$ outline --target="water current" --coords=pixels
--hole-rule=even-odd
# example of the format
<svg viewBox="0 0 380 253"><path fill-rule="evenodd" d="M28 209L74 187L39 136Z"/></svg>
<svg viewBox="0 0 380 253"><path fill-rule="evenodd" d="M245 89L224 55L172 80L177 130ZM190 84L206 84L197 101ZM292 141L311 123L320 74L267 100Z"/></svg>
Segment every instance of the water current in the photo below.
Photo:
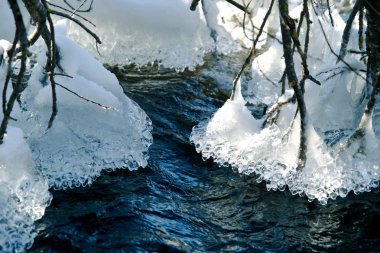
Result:
<svg viewBox="0 0 380 253"><path fill-rule="evenodd" d="M293 196L286 190L282 192L267 191L264 183L257 184L254 176L242 176L227 167L219 167L210 160L204 161L188 141L192 127L213 114L228 99L229 91L224 87L231 82L232 74L224 70L217 76L214 71L223 66L217 64L217 57L210 56L205 65L194 71L177 72L152 66L140 69L134 66L109 67L118 77L126 94L140 105L153 121L154 142L150 149L150 159L147 167L136 171L120 170L113 172L104 172L91 186L62 191L53 191L53 200L42 219L36 222L37 236L32 248L28 252L301 252L380 252L380 190L358 195L351 193L345 198L331 201L325 206L308 201L306 197Z"/></svg>

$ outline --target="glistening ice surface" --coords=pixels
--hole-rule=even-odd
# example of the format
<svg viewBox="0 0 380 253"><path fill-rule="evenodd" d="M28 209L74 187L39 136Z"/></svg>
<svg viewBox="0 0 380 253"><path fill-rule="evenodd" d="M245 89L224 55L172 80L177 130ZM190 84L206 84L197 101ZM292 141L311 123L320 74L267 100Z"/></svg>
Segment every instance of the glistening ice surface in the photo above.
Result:
<svg viewBox="0 0 380 253"><path fill-rule="evenodd" d="M34 163L31 152L24 139L23 133L20 129L13 127L8 127L7 134L2 145L0 145L0 242L0 252L21 252L32 245L34 239L37 234L34 228L34 221L41 218L45 211L46 206L50 204L51 197L46 180L36 172Z"/></svg>
<svg viewBox="0 0 380 253"><path fill-rule="evenodd" d="M70 23L69 36L97 56L97 48L99 49L101 61L111 64L123 64L132 63L140 65L156 62L166 67L181 69L188 67L193 68L198 64L203 63L203 55L213 49L213 42L203 14L199 10L192 12L188 9L192 1L188 0L117 0L113 1L94 1L92 12L82 14L95 23L96 27L91 28L102 39L102 44L96 46L94 40L91 36L84 34L82 29L74 23Z"/></svg>
<svg viewBox="0 0 380 253"><path fill-rule="evenodd" d="M146 166L148 157L148 147L152 144L151 121L137 104L125 96L115 76L106 69L83 49L64 35L66 26L64 22L58 25L56 29L59 34L56 39L62 57L60 63L64 74L69 76L56 76L56 82L86 99L79 98L79 97L57 85L57 97L58 113L51 129L46 129L51 113L51 88L48 84L45 76L41 75L43 65L45 61L44 57L40 57L29 80L29 84L22 97L25 117L21 123L26 129L27 141L30 145L39 171L47 178L51 187L58 188L64 188L85 185L92 182L100 173L104 169L113 170L119 168L127 168L131 170Z"/></svg>
<svg viewBox="0 0 380 253"><path fill-rule="evenodd" d="M310 200L317 199L324 205L328 199L334 199L338 196L344 197L351 191L357 193L368 191L378 186L380 177L380 162L377 153L380 143L375 136L378 131L378 116L376 108L373 122L369 123L365 137L343 151L339 147L353 131L357 125L362 113L366 95L365 78L359 73L352 73L343 62L335 64L336 58L330 51L326 41L321 40L324 36L318 22L318 16L312 14L313 24L311 33L308 64L311 74L321 80L321 87L307 80L305 88L305 100L308 113L307 140L308 149L306 167L296 171L299 142L299 116L295 117L296 105L291 102L281 108L278 118L274 124L264 126L265 115L262 119L255 119L246 106L246 101L241 97L233 101L229 100L215 114L210 120L201 123L193 129L190 139L205 159L212 157L219 165L230 165L241 173L248 174L255 173L258 182L265 181L268 190L284 190L287 186L293 194L306 195ZM280 80L285 67L280 60L282 56L282 45L274 42L267 51L255 59L252 68L252 79L247 86L243 86L247 99L251 105L265 105L269 108L277 102L281 102L293 94L291 90L287 90L284 95L280 95L281 87L271 80ZM335 27L325 23L326 35L334 51L338 51L340 47L340 39L345 24L338 14L334 12ZM357 70L366 68L357 56L350 55L344 59ZM292 11L292 16L297 17L302 9L300 5ZM301 74L301 65L298 60L296 67ZM349 47L354 48L358 45L351 43Z"/></svg>

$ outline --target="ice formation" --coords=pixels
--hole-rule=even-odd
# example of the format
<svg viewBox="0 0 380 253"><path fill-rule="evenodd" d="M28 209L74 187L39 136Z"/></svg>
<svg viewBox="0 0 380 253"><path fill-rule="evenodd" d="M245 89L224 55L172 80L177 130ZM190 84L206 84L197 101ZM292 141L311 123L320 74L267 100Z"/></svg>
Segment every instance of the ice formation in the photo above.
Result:
<svg viewBox="0 0 380 253"><path fill-rule="evenodd" d="M102 40L102 44L98 45L101 60L108 63L125 64L132 63L140 65L156 62L166 67L181 69L186 67L193 68L197 65L203 63L204 54L212 50L214 45L203 15L198 9L194 12L189 11L190 0L116 0L112 1L94 1L92 12L82 14L97 25L91 28ZM71 22L68 35L95 55L97 54L94 38L83 34L83 30L75 24Z"/></svg>
<svg viewBox="0 0 380 253"><path fill-rule="evenodd" d="M32 245L35 234L33 222L42 216L51 199L48 187L60 189L90 184L104 169L113 170L119 168L136 169L147 165L148 149L152 142L152 127L150 119L139 106L125 95L115 76L105 69L102 64L74 42L66 37L66 21L60 21L56 27L56 42L60 51L60 67L55 70L65 75L56 76L56 82L69 90L57 86L58 114L51 129L46 129L51 112L51 92L47 77L43 70L46 59L46 48L42 42L37 42L32 51L37 54L31 65L27 87L20 98L22 104L16 103L12 115L18 121L10 121L4 141L0 146L0 252L21 252ZM2 39L0 43L0 87L2 91L7 69L7 57L6 52L10 47L10 42ZM0 12L7 13L4 6L0 6ZM12 90L9 85L7 97Z"/></svg>
<svg viewBox="0 0 380 253"><path fill-rule="evenodd" d="M36 235L34 228L33 222L43 216L46 207L50 204L51 196L48 190L48 185L45 179L36 172L34 163L31 152L24 139L21 129L14 127L8 127L7 134L2 145L0 145L0 240L0 252L20 252L32 245L33 240Z"/></svg>
<svg viewBox="0 0 380 253"><path fill-rule="evenodd" d="M22 119L18 123L24 130L39 171L48 179L50 186L58 189L85 185L92 182L100 173L104 169L113 170L117 168L126 168L133 170L147 165L148 149L152 142L151 127L151 121L140 107L125 95L115 76L106 69L88 53L74 42L66 37L66 24L64 20L57 25L57 32L56 41L61 53L60 66L65 74L72 77L56 76L56 82L85 98L99 104L88 102L74 95L61 87L57 86L58 114L51 129L46 129L51 113L51 89L41 69L45 62L45 55L40 52L40 57L33 69L28 85L21 98L24 111Z"/></svg>
<svg viewBox="0 0 380 253"><path fill-rule="evenodd" d="M48 190L48 185L46 180L37 172L31 151L25 140L24 135L21 129L13 126L9 126L3 142L0 146L0 245L0 252L21 252L26 248L30 247L36 234L34 230L34 221L42 217L46 207L50 204L51 196ZM5 74L7 67L5 61L0 64L0 85L1 91L4 83ZM10 43L0 39L0 55L4 54L3 50L8 48ZM7 93L10 93L12 88L10 86ZM12 116L20 116L17 113ZM0 119L2 120L2 113ZM18 108L15 108L18 112Z"/></svg>
<svg viewBox="0 0 380 253"><path fill-rule="evenodd" d="M296 162L299 144L299 117L296 117L292 128L289 128L296 109L295 105L291 103L284 106L276 124L263 128L263 119L255 119L246 107L246 101L242 98L233 101L229 100L215 114L211 119L194 127L190 139L205 159L212 157L218 164L231 166L239 172L245 174L255 173L258 182L265 181L268 190L283 190L287 187L293 194L306 195L310 200L317 199L324 205L330 199L334 199L338 196L344 197L351 191L358 193L367 191L379 185L380 163L377 152L380 142L376 137L378 117L375 110L374 125L370 124L362 141L342 152L338 147L358 124L365 101L365 78L348 70L342 62L335 64L336 60L323 37L317 18L313 12L312 16L313 22L309 58L309 68L312 74L322 81L321 87L310 82L306 83L305 99L308 112L309 124L307 130L308 139L307 162L302 170L296 170ZM285 66L280 60L282 56L282 45L275 43L264 53L255 59L252 66L252 81L247 85L246 96L249 102L255 104L265 103L269 106L282 99L279 87L267 79L280 80ZM341 36L345 23L334 10L335 27L325 23L325 29L333 50L339 52ZM356 57L347 55L346 60L353 68L364 69L365 65ZM301 7L296 7L290 15L299 16ZM353 49L357 45L353 43L348 46ZM296 62L297 67L300 71L300 62Z"/></svg>

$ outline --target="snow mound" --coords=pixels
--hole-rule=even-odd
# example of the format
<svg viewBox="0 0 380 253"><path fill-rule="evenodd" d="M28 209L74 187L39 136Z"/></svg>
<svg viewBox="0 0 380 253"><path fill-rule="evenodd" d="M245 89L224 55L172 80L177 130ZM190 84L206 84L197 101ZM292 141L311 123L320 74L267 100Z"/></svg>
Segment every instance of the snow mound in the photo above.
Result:
<svg viewBox="0 0 380 253"><path fill-rule="evenodd" d="M151 133L152 125L150 120L143 110L133 101L125 95L115 76L106 69L83 49L65 36L66 27L64 21L56 25L58 34L56 38L61 57L60 66L66 76L56 76L56 82L92 102L88 102L71 93L59 86L56 87L57 95L58 114L51 129L46 130L51 113L51 89L46 76L41 75L45 60L44 53L40 53L40 58L33 69L27 88L22 95L24 118L19 122L24 129L39 171L47 178L50 186L58 189L62 189L90 184L104 169L113 170L120 168L126 168L133 170L147 165L148 153L148 148L152 143L152 137ZM57 72L61 71L57 68Z"/></svg>
<svg viewBox="0 0 380 253"><path fill-rule="evenodd" d="M50 204L51 196L48 190L48 185L41 175L36 173L35 166L30 149L24 139L22 131L18 128L9 126L7 129L7 133L4 139L4 143L0 147L0 242L0 252L21 252L32 245L34 239L37 234L34 230L34 221L42 217L46 207Z"/></svg>

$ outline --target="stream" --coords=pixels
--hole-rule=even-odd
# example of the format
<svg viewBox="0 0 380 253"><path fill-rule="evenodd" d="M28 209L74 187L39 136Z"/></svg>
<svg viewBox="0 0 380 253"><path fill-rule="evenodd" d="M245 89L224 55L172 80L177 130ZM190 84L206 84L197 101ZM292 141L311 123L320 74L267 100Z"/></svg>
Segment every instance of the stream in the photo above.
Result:
<svg viewBox="0 0 380 253"><path fill-rule="evenodd" d="M127 95L139 104L152 120L154 141L149 151L150 157L148 166L135 171L121 170L105 172L89 187L82 187L64 191L52 191L53 200L42 219L36 222L36 230L38 234L32 247L28 252L296 252L332 251L337 252L380 252L380 190L376 189L369 193L357 195L350 193L345 199L339 198L323 206L315 202L309 202L306 197L294 196L288 191L267 191L264 183L257 183L254 175L248 176L240 175L227 167L219 167L211 160L203 161L189 140L192 127L210 116L228 100L229 93L223 87L230 81L216 76L212 71L224 67L212 61L218 61L210 56L205 65L193 71L178 72L153 66L140 69L134 66L109 67L117 76Z"/></svg>

